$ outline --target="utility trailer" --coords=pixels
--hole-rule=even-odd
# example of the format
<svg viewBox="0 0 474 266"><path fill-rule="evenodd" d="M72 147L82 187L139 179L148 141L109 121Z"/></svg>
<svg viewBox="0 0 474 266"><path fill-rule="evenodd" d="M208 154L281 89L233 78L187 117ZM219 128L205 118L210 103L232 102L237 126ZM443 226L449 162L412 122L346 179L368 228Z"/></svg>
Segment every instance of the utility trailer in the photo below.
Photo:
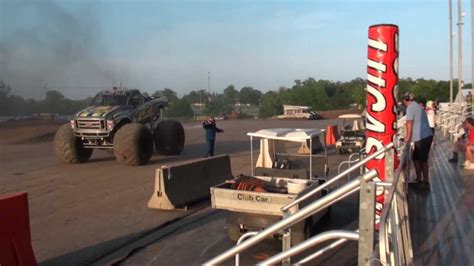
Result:
<svg viewBox="0 0 474 266"><path fill-rule="evenodd" d="M291 207L287 213L282 212L282 208L326 181L327 175L329 170L328 165L327 146L321 144L320 139L325 140L325 130L313 129L302 129L280 128L278 129L265 129L249 133L251 145L251 177L240 176L233 180L229 180L221 184L211 187L212 208L228 210L229 214L227 221L229 238L234 241L238 240L240 236L249 231L259 231L273 224L285 216L294 212L326 194L326 189L304 201ZM292 226L289 231L288 238L292 246L303 241L313 234L316 223L325 215L329 213L329 208L326 211L307 218L306 220ZM253 138L260 138L260 152L254 168L253 147ZM288 191L288 183L304 183L308 184L300 191ZM314 157L321 161L318 171L314 171L313 162ZM243 185L244 180L252 180L253 183L247 186ZM280 239L284 235L280 233L272 237ZM318 172L322 177L315 176L314 172ZM306 164L301 162L306 160Z"/></svg>

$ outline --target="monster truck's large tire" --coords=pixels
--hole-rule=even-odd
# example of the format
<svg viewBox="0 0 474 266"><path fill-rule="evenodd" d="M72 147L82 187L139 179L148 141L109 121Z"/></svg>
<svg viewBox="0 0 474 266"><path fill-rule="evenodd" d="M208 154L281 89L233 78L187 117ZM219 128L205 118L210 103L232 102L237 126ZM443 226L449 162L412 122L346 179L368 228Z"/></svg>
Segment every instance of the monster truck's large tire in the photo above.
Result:
<svg viewBox="0 0 474 266"><path fill-rule="evenodd" d="M75 137L72 129L70 124L65 124L58 129L55 135L54 140L54 146L56 155L62 160L67 163L70 164L84 163L89 159L93 151L93 149L84 148L80 139Z"/></svg>
<svg viewBox="0 0 474 266"><path fill-rule="evenodd" d="M122 163L133 166L146 164L150 159L153 153L153 138L152 134L148 128L143 125L135 123L131 123L123 126L119 129L115 135L114 140L114 154L117 160Z"/></svg>
<svg viewBox="0 0 474 266"><path fill-rule="evenodd" d="M173 120L162 120L155 128L153 134L155 145L156 150L159 154L166 155L179 155L182 151L184 147L185 139L185 134L184 129L181 123L177 121Z"/></svg>

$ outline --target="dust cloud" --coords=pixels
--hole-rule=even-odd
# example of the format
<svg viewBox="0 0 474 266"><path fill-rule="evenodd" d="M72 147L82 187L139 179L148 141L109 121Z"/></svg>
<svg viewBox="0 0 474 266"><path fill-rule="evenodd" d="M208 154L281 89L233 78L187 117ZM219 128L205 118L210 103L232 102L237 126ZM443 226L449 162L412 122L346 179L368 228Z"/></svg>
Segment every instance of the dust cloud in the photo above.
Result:
<svg viewBox="0 0 474 266"><path fill-rule="evenodd" d="M41 99L48 89L58 90L66 96L75 99L93 95L99 90L110 87L124 79L127 71L123 67L117 68L112 61L112 56L108 54L107 43L103 38L98 6L93 2L79 2L70 4L68 9L53 1L10 1L0 1L0 79L10 84L13 89L12 93L28 98Z"/></svg>

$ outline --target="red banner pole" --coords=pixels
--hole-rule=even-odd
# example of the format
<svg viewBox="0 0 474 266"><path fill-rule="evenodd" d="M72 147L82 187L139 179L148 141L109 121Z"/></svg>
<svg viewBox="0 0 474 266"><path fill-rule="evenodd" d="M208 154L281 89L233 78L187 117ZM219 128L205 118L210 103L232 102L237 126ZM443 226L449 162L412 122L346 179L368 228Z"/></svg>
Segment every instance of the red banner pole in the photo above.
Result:
<svg viewBox="0 0 474 266"><path fill-rule="evenodd" d="M389 24L382 24L370 26L368 32L368 57L367 74L366 127L366 152L368 156L396 139L396 123L398 83L398 41L399 31L398 26ZM374 159L366 164L367 171L373 169L377 170L380 179L375 181L385 181L385 155ZM378 227L382 210L385 190L381 187L376 191L376 227ZM395 153L395 163L394 167L398 164L397 157Z"/></svg>

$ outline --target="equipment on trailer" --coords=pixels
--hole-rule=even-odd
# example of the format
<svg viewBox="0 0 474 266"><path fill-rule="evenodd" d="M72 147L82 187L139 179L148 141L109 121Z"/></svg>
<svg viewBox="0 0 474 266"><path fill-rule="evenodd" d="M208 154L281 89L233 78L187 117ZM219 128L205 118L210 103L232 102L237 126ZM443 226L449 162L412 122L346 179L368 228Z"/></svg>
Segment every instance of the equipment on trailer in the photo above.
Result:
<svg viewBox="0 0 474 266"><path fill-rule="evenodd" d="M251 168L252 176L240 176L211 188L211 199L213 208L229 210L228 221L228 235L231 240L236 241L245 233L249 231L258 231L276 222L284 216L292 213L326 194L324 190L305 201L290 208L289 213L283 213L282 208L326 181L328 170L328 161L326 145L321 143L321 139L325 140L325 130L315 129L302 129L281 128L277 129L264 129L246 134L250 136L251 148ZM304 221L294 225L289 232L289 236L274 235L275 238L287 237L293 245L301 242L308 238L314 231L314 225L325 215L328 211L309 217ZM253 138L258 138L260 142L260 153L255 163L253 155Z"/></svg>

